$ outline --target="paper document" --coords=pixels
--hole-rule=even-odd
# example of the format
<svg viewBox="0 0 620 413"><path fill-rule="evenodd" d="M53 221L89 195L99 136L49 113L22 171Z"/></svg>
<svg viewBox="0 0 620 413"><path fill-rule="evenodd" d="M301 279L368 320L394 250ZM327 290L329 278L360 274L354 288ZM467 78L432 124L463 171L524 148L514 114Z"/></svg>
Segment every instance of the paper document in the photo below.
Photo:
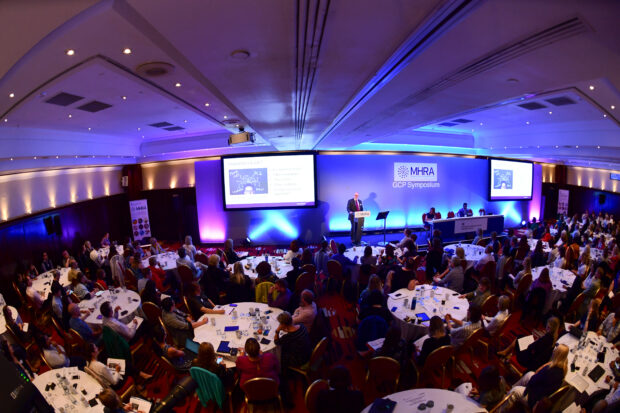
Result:
<svg viewBox="0 0 620 413"><path fill-rule="evenodd" d="M125 374L125 360L123 359L108 358L107 363L108 367L113 370L115 370L117 365L120 366L120 374L123 375Z"/></svg>
<svg viewBox="0 0 620 413"><path fill-rule="evenodd" d="M531 336L527 336L520 338L518 341L520 351L521 350L525 350L529 345L535 341L533 335L529 335Z"/></svg>

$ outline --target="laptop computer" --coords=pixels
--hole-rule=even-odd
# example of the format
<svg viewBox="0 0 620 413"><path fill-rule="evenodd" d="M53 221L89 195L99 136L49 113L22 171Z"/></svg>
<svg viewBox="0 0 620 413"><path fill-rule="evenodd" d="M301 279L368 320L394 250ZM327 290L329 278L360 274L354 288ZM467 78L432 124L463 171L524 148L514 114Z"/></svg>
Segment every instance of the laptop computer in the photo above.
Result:
<svg viewBox="0 0 620 413"><path fill-rule="evenodd" d="M197 355L199 350L199 344L192 340L188 338L186 340L185 347L185 351L186 355L194 359Z"/></svg>

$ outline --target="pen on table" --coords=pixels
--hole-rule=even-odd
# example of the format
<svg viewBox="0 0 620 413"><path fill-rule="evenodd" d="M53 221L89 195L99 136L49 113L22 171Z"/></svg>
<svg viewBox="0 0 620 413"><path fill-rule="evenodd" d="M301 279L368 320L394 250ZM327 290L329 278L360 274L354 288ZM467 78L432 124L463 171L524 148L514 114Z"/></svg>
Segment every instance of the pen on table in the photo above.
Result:
<svg viewBox="0 0 620 413"><path fill-rule="evenodd" d="M235 308L233 307L231 311L230 310L229 315L233 313L231 312L233 312Z"/></svg>

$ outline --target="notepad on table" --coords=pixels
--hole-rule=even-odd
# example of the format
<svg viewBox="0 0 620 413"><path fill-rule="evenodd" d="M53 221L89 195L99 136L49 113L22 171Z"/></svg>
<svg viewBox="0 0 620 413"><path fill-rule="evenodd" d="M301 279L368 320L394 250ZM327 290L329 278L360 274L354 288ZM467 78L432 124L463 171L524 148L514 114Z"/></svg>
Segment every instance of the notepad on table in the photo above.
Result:
<svg viewBox="0 0 620 413"><path fill-rule="evenodd" d="M152 403L146 400L136 397L131 397L129 401L129 403L134 411L139 411L147 413L151 410Z"/></svg>
<svg viewBox="0 0 620 413"><path fill-rule="evenodd" d="M107 360L107 364L110 369L115 370L117 365L120 366L120 374L123 375L125 374L125 360L123 359L109 358Z"/></svg>

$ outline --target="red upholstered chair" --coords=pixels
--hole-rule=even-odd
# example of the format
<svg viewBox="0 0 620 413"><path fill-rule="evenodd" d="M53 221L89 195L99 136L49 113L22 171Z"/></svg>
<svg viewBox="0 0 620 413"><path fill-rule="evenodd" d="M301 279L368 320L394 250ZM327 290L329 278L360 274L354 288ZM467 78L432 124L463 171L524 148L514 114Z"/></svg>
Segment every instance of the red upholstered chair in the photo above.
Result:
<svg viewBox="0 0 620 413"><path fill-rule="evenodd" d="M435 214L435 219L440 219L442 218L441 213L437 211Z"/></svg>
<svg viewBox="0 0 620 413"><path fill-rule="evenodd" d="M449 211L447 215L447 218L453 218L455 217L455 213L453 211Z"/></svg>
<svg viewBox="0 0 620 413"><path fill-rule="evenodd" d="M332 239L330 242L330 248L332 251L332 253L337 254L338 252L338 246L336 242Z"/></svg>

